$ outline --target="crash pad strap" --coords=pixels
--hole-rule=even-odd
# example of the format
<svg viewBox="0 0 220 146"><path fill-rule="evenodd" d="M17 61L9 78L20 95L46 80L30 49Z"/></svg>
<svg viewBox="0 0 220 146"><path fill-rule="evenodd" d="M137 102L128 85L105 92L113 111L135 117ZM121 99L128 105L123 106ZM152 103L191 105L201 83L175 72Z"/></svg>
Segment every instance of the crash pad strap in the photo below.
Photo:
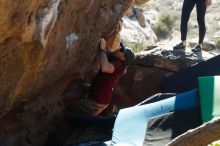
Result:
<svg viewBox="0 0 220 146"><path fill-rule="evenodd" d="M202 77L198 78L199 82L199 90L200 98L201 110L203 122L207 122L213 119L220 117L220 76L210 76L206 77Z"/></svg>

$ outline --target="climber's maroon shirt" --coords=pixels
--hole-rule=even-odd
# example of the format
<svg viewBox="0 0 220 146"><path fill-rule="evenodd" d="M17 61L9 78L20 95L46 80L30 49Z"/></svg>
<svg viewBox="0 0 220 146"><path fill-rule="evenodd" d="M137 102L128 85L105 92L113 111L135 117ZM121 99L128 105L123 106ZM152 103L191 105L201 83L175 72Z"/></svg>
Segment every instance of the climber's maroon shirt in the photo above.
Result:
<svg viewBox="0 0 220 146"><path fill-rule="evenodd" d="M112 73L104 73L101 71L99 71L93 80L90 90L89 95L88 97L93 100L97 102L98 103L108 105L110 101L111 100L113 87L115 86L118 81L120 77L124 72L125 68L125 63L119 60L111 62L114 66L114 72Z"/></svg>

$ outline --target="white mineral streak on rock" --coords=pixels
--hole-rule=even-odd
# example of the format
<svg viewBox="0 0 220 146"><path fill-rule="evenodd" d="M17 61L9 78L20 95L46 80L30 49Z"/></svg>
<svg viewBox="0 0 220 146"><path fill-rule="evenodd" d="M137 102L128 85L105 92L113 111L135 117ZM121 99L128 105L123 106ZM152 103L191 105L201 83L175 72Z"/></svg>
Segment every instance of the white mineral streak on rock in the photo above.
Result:
<svg viewBox="0 0 220 146"><path fill-rule="evenodd" d="M75 41L79 40L78 39L78 36L73 32L67 36L66 37L65 39L66 43L66 49L72 48L74 45Z"/></svg>
<svg viewBox="0 0 220 146"><path fill-rule="evenodd" d="M90 2L88 6L85 11L86 14L90 9L94 2L94 0L90 0Z"/></svg>
<svg viewBox="0 0 220 146"><path fill-rule="evenodd" d="M41 31L41 35L40 33L41 41L43 46L46 47L48 38L50 33L52 29L53 28L58 16L58 6L61 4L59 3L63 0L52 0L51 3L50 7L44 9L45 14L43 18L42 17L41 28L42 26Z"/></svg>

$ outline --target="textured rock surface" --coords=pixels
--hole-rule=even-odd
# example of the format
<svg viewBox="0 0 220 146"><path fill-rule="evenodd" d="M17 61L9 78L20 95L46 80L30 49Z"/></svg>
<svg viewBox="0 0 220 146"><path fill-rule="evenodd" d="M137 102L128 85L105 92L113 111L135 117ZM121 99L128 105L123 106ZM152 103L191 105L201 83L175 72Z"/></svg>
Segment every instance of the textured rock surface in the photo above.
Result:
<svg viewBox="0 0 220 146"><path fill-rule="evenodd" d="M149 0L135 0L135 4L139 5L147 3Z"/></svg>
<svg viewBox="0 0 220 146"><path fill-rule="evenodd" d="M136 6L134 7L132 7L125 12L125 16L123 19L124 21L123 25L121 33L120 31L121 40L126 43L127 47L133 48L137 52L147 48L147 47L152 45L156 43L158 40L157 36L156 35L152 29L152 24L151 26L152 21L148 19L149 14L145 14L145 11L140 8ZM147 3L149 1L142 1L143 3ZM136 1L136 3L142 2L140 1Z"/></svg>
<svg viewBox="0 0 220 146"><path fill-rule="evenodd" d="M214 141L219 140L220 136L220 119L216 119L204 124L203 125L192 130L190 130L174 139L169 143L168 144L167 146L202 146L206 146L213 142ZM218 145L217 143L216 145Z"/></svg>
<svg viewBox="0 0 220 146"><path fill-rule="evenodd" d="M18 0L0 0L0 93L0 146L34 145L39 146L44 145L48 133L54 124L59 121L59 115L63 110L63 106L60 102L59 97L66 87L70 80L78 80L88 66L96 66L94 61L98 52L97 49L100 37L107 37L128 8L135 1L131 0L73 0L34 0L30 1L26 0L22 2Z"/></svg>
<svg viewBox="0 0 220 146"><path fill-rule="evenodd" d="M139 51L146 48L151 45L156 43L158 39L157 38L157 37L153 31L149 23L147 21L146 23L146 27L142 27L139 23L135 15L130 16L132 17L124 17L124 21L122 30L120 33L121 38L123 42L125 42L127 46L131 48L138 49L140 49L136 51Z"/></svg>

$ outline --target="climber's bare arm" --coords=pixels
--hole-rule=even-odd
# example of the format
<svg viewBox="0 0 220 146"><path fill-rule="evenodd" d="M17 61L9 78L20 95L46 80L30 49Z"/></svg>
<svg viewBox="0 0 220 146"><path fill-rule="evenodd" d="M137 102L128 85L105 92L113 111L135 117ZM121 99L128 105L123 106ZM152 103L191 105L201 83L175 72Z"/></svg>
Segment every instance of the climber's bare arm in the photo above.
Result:
<svg viewBox="0 0 220 146"><path fill-rule="evenodd" d="M103 37L100 41L100 52L101 50L100 65L101 71L107 73L112 73L114 72L114 68L113 64L111 64L108 60L106 53L106 42L104 38Z"/></svg>

